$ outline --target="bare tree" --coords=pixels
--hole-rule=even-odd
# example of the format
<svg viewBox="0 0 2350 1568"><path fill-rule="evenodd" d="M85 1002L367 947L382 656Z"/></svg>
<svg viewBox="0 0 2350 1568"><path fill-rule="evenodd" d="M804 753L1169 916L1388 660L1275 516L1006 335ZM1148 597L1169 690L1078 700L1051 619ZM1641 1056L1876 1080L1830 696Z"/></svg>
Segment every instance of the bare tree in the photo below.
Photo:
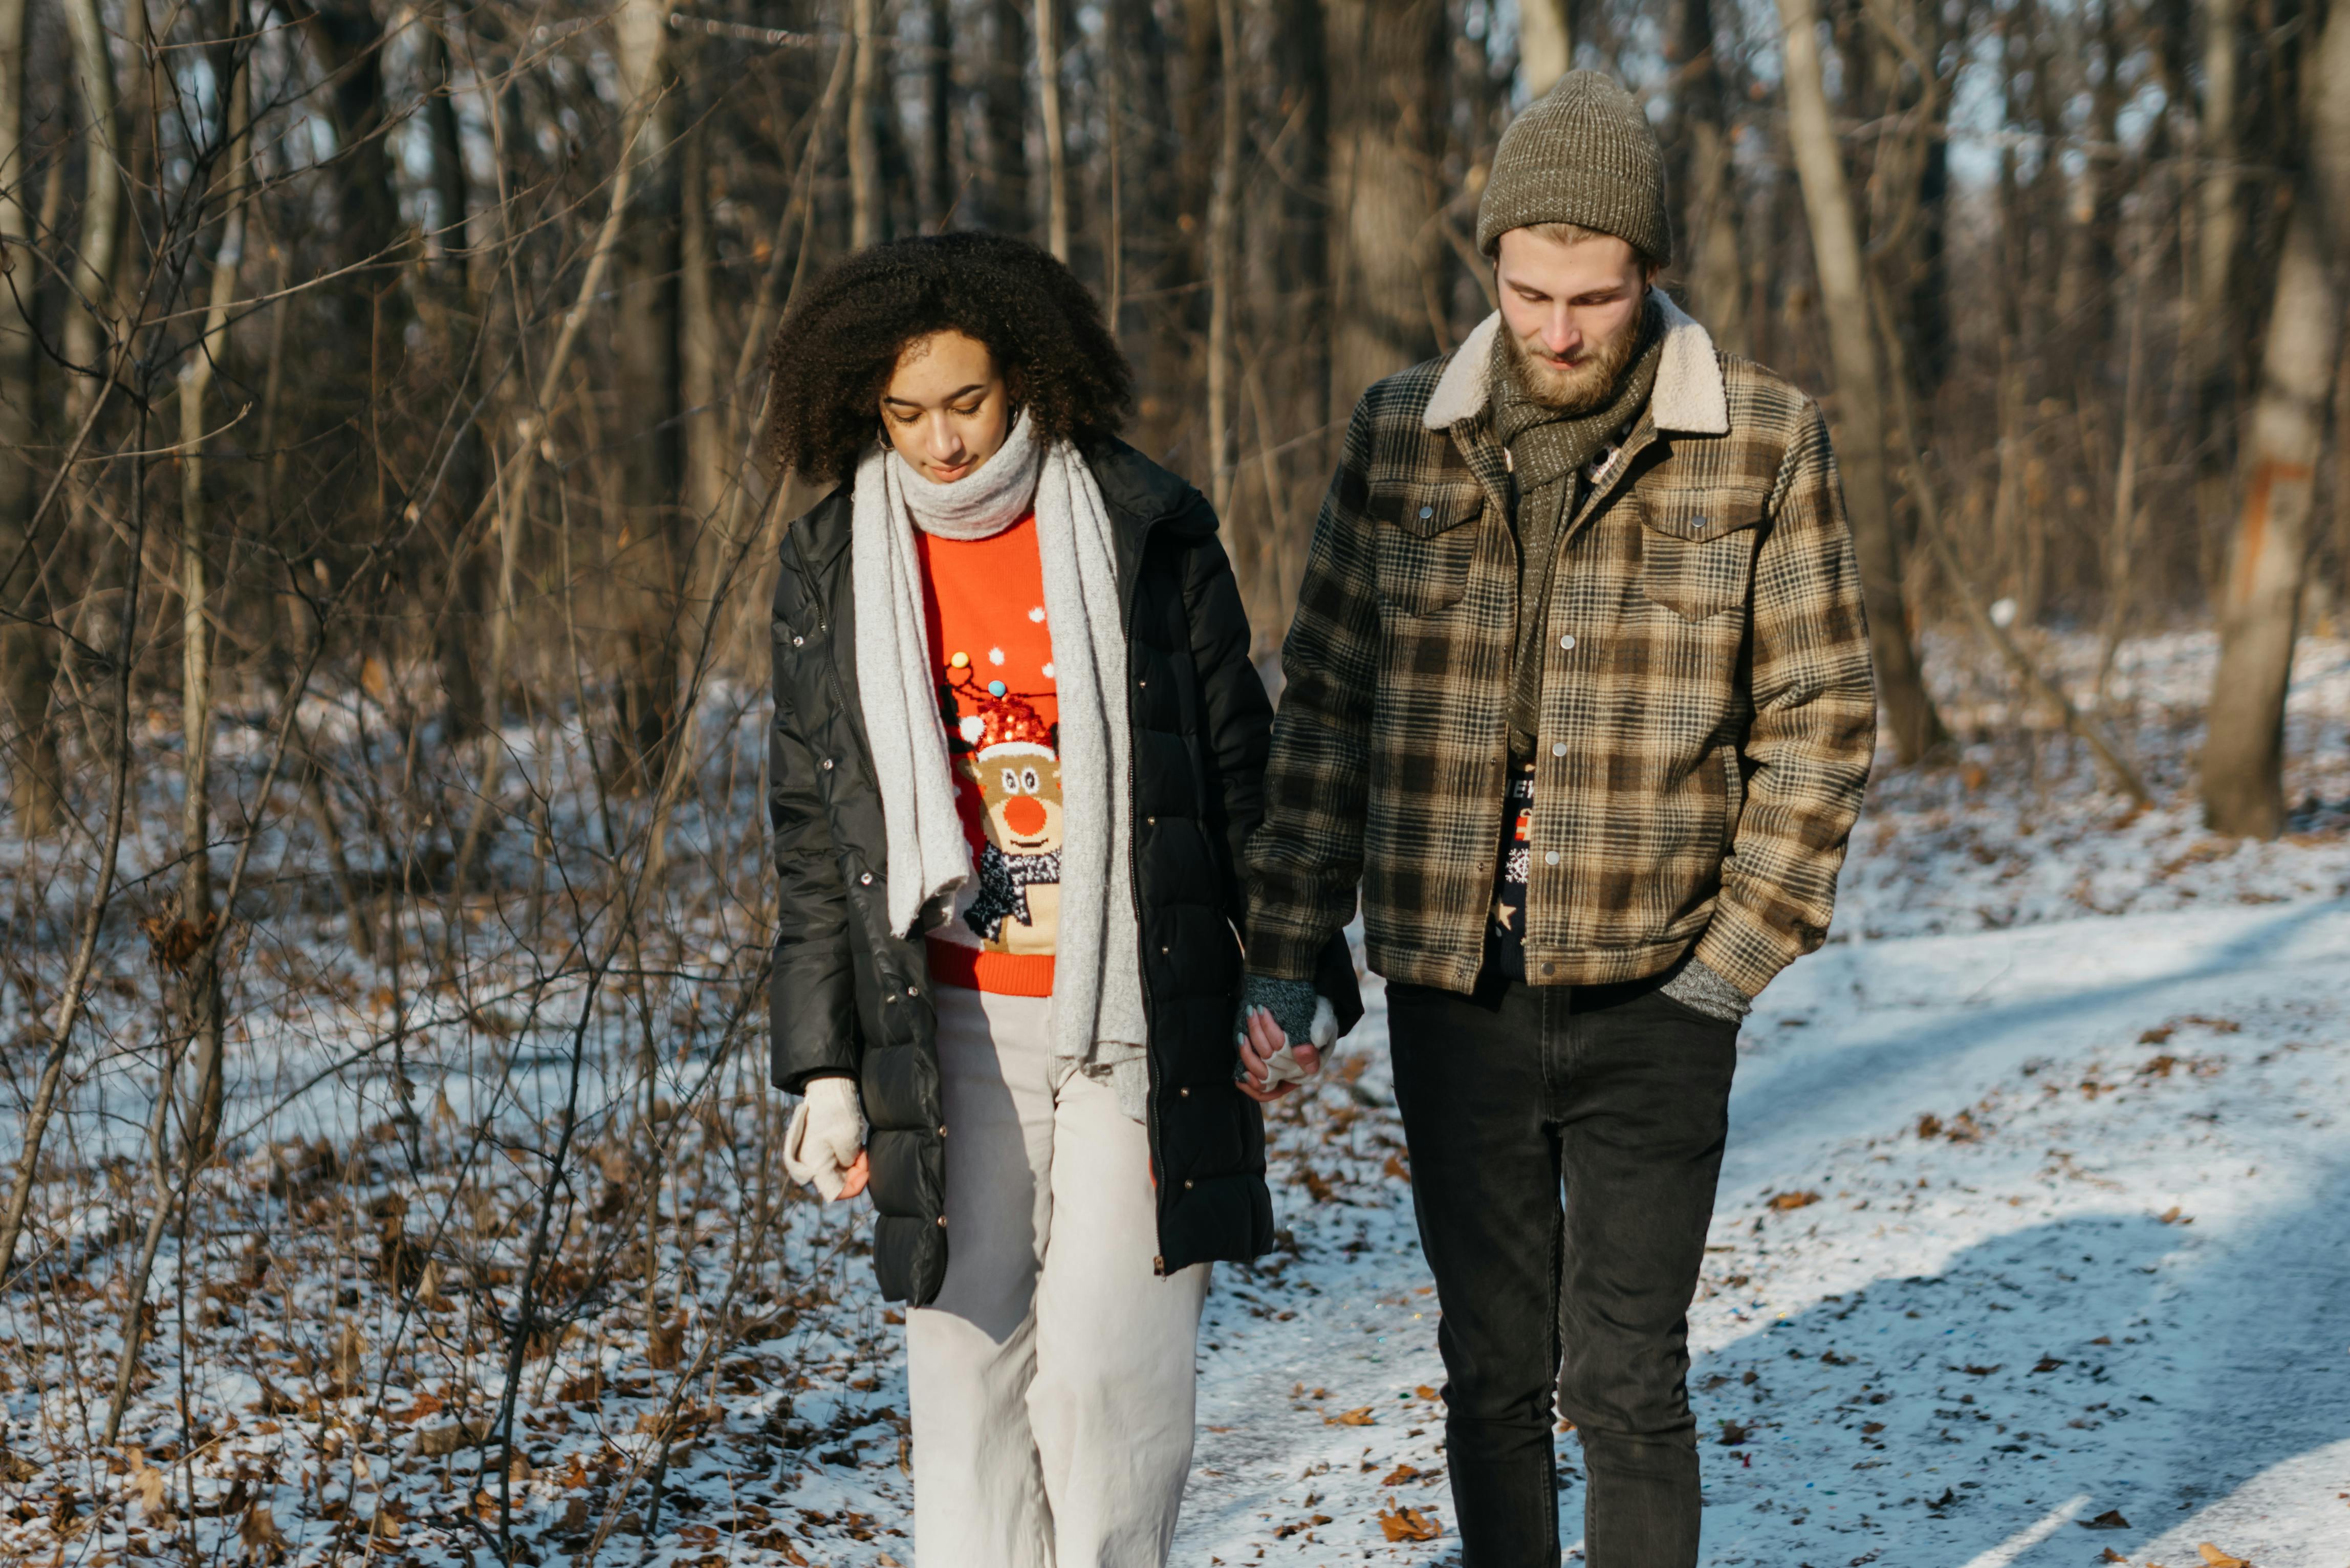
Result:
<svg viewBox="0 0 2350 1568"><path fill-rule="evenodd" d="M2340 267L2350 252L2350 7L2334 7L2314 52L2308 170L2293 196L2244 454L2243 493L2220 614L2221 650L2210 704L2210 726L2202 758L2202 787L2208 824L2218 832L2271 838L2283 829L2286 809L2282 774L2285 707L2313 531L2317 467L2329 424L2328 407L2340 364L2345 312Z"/></svg>
<svg viewBox="0 0 2350 1568"><path fill-rule="evenodd" d="M1811 0L1778 0L1784 33L1784 79L1792 146L1808 213L1837 388L1832 411L1839 431L1837 450L1861 573L1881 701L1890 721L1897 752L1905 762L1918 761L1944 742L1945 734L1924 680L1909 630L1887 473L1882 387L1871 321L1869 287L1844 166L1823 83L1817 36L1818 15Z"/></svg>

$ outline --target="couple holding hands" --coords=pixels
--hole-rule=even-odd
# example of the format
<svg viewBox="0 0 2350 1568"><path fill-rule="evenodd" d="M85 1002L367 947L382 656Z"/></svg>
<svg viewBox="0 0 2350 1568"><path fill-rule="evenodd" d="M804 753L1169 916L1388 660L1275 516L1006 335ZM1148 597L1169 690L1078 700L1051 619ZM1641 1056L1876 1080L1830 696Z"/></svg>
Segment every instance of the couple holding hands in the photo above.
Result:
<svg viewBox="0 0 2350 1568"><path fill-rule="evenodd" d="M774 1082L796 1096L786 1166L829 1199L870 1192L880 1285L907 1313L917 1561L924 1568L1154 1568L1167 1561L1191 1459L1195 1334L1213 1262L1261 1255L1274 1237L1259 1107L1306 1079L1363 1011L1343 929L1360 907L1370 967L1380 973L1420 1237L1440 1295L1448 1469L1466 1568L1558 1563L1553 1411L1575 1421L1588 1476L1585 1554L1595 1568L1685 1568L1697 1561L1700 1504L1685 1334L1721 1162L1740 1019L1779 969L1820 943L1874 747L1875 706L1860 587L1824 421L1812 402L1770 370L1726 355L1655 286L1670 253L1661 149L1644 112L1611 78L1579 71L1513 121L1482 194L1477 232L1500 307L1451 354L1379 381L1357 407L1313 537L1274 713L1211 508L1199 493L1116 438L1131 376L1094 301L1063 265L1020 241L962 233L886 244L844 260L790 313L773 347L769 436L779 465L837 488L787 529L775 597L769 805L781 893L772 984Z"/></svg>

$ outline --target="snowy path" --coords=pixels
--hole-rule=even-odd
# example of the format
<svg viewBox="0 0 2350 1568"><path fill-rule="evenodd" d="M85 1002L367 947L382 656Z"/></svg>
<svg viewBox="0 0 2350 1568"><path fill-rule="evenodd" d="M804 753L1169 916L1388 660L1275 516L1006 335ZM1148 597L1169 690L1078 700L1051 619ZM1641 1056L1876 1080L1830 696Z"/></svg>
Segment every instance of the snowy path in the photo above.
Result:
<svg viewBox="0 0 2350 1568"><path fill-rule="evenodd" d="M1835 946L1790 971L1749 1027L1708 1277L1691 1324L1709 1505L1705 1561L1720 1564L1987 1568L2114 1561L2195 1565L2202 1541L2265 1568L2350 1566L2350 904L2339 900L2082 920L2002 931ZM1305 1248L1286 1268L1222 1275L1202 1348L1202 1434L1178 1562L1443 1563L1453 1557L1442 1466L1434 1321L1402 1181L1388 1174L1317 1204L1297 1185L1276 1199ZM1347 1141L1367 1161L1390 1128L1376 1011L1357 1047L1372 1058L1351 1098L1365 1108ZM1560 1446L1564 1534L1578 1538L1581 1480L1571 1438ZM1444 1529L1431 1542L1390 1543L1379 1519L1410 1509ZM1313 1163L1312 1121L1284 1134Z"/></svg>

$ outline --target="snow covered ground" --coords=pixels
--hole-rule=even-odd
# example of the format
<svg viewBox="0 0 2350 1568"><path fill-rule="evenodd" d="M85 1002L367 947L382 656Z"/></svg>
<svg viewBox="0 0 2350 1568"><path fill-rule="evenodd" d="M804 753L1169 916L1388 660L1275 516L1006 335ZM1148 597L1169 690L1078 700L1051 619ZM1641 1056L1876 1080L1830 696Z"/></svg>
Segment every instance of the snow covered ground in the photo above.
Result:
<svg viewBox="0 0 2350 1568"><path fill-rule="evenodd" d="M2350 904L2338 900L2067 922L2026 929L1839 945L1790 972L1747 1030L1720 1207L1693 1330L1692 1394L1702 1431L1708 1563L1980 1568L2112 1561L2196 1564L2201 1542L2266 1568L2342 1568L2350 1563ZM1203 1432L1181 1561L1441 1563L1445 1542L1390 1543L1381 1516L1448 1516L1432 1319L1403 1182L1390 1176L1331 1206L1288 1189L1287 1215L1319 1243L1272 1289L1235 1270L1224 1276L1203 1355ZM1564 1539L1578 1538L1582 1483L1572 1438L1560 1438ZM1376 1118L1387 1096L1372 1019L1367 1067L1346 1096Z"/></svg>
<svg viewBox="0 0 2350 1568"><path fill-rule="evenodd" d="M1704 1562L1725 1568L2046 1568L2093 1563L2350 1568L2350 641L2306 641L2291 710L2288 836L2255 846L2206 836L2191 793L2210 639L2185 634L2126 645L2104 710L2158 797L2139 814L1957 648L1929 659L1964 753L1955 767L1881 774L1855 838L1835 936L1774 984L1744 1033L1731 1145L1691 1335L1708 1509ZM526 1362L512 1467L479 1443L505 1378L501 1322L539 1209L532 1150L549 1138L579 982L543 981L529 1012L494 999L494 964L463 995L400 992L287 912L247 971L232 1166L191 1237L168 1241L150 1294L154 1347L120 1449L94 1440L111 1372L121 1262L148 1199L134 1152L145 1120L138 1006L121 988L99 1099L73 1135L88 1179L53 1184L41 1286L0 1304L0 1558L95 1568L165 1554L449 1568L485 1563L506 1497L521 1562L909 1568L902 1330L872 1289L864 1211L826 1210L762 1182L776 1109L722 979L754 1010L755 911L746 887L736 936L681 938L671 990L639 959L614 983L679 1056L660 1068L671 1172L648 1197L630 1164L634 1011L597 1027L582 1141L556 1227L568 1250L545 1278L567 1319ZM1280 1251L1220 1271L1201 1339L1201 1427L1178 1563L1441 1565L1459 1560L1444 1468L1434 1300L1418 1247L1374 982L1370 1014L1332 1074L1272 1119ZM1563 1540L1577 1542L1584 1481L1572 1436L1559 1438ZM2085 701L2096 649L2059 639L2042 649ZM648 1333L634 1237L650 1229L663 1320ZM407 1066L326 1069L389 1043L415 1052ZM408 1073L422 1123L396 1121ZM712 828L712 864L743 859Z"/></svg>

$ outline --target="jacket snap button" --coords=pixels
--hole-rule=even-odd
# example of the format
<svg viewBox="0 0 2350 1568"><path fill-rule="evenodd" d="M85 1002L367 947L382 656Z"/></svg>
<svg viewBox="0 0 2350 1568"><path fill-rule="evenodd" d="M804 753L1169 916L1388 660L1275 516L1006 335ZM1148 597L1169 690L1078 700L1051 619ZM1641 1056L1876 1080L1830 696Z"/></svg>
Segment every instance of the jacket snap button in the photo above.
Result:
<svg viewBox="0 0 2350 1568"><path fill-rule="evenodd" d="M1559 863L1560 856L1559 852L1554 850L1545 852L1544 860L1546 865L1555 865Z"/></svg>
<svg viewBox="0 0 2350 1568"><path fill-rule="evenodd" d="M1561 636L1560 646L1564 650L1572 650L1575 645L1575 639L1572 634Z"/></svg>
<svg viewBox="0 0 2350 1568"><path fill-rule="evenodd" d="M831 771L835 765L834 759L827 757L820 762L820 768L825 771Z"/></svg>
<svg viewBox="0 0 2350 1568"><path fill-rule="evenodd" d="M867 872L860 875L859 879L861 885L870 885L873 880L872 873Z"/></svg>
<svg viewBox="0 0 2350 1568"><path fill-rule="evenodd" d="M1424 505L1419 509L1419 517L1424 520L1430 518L1433 514L1433 507Z"/></svg>
<svg viewBox="0 0 2350 1568"><path fill-rule="evenodd" d="M945 1215L940 1215L936 1220L936 1226L942 1229L946 1227L948 1222Z"/></svg>
<svg viewBox="0 0 2350 1568"><path fill-rule="evenodd" d="M1188 1099L1191 1092L1188 1087L1182 1087L1178 1090L1179 1098Z"/></svg>
<svg viewBox="0 0 2350 1568"><path fill-rule="evenodd" d="M795 635L793 639L793 646L796 647L800 647L804 645L805 639L803 636Z"/></svg>
<svg viewBox="0 0 2350 1568"><path fill-rule="evenodd" d="M1183 1186L1186 1190L1191 1190L1194 1185L1193 1181L1188 1179L1184 1181Z"/></svg>
<svg viewBox="0 0 2350 1568"><path fill-rule="evenodd" d="M1155 815L1146 816L1146 826L1155 826L1157 819Z"/></svg>
<svg viewBox="0 0 2350 1568"><path fill-rule="evenodd" d="M910 986L907 988L906 994L910 998L920 996L919 989L915 987Z"/></svg>
<svg viewBox="0 0 2350 1568"><path fill-rule="evenodd" d="M942 1124L938 1129L939 1136L942 1138L948 1136L948 1127Z"/></svg>
<svg viewBox="0 0 2350 1568"><path fill-rule="evenodd" d="M1566 743L1563 742L1555 742L1552 750L1552 755L1561 757L1566 754L1568 749Z"/></svg>
<svg viewBox="0 0 2350 1568"><path fill-rule="evenodd" d="M1162 944L1159 950L1163 957L1170 952L1170 949L1169 945Z"/></svg>

